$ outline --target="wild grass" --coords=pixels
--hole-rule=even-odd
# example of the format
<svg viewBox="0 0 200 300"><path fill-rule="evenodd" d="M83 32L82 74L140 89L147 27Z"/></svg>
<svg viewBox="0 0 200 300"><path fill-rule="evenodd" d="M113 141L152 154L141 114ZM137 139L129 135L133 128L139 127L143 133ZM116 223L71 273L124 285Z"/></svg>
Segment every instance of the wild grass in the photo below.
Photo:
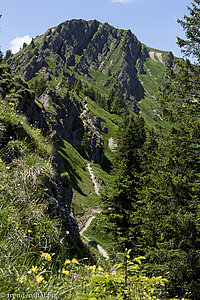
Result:
<svg viewBox="0 0 200 300"><path fill-rule="evenodd" d="M53 253L65 253L67 244L65 240L61 245L60 240L62 235L61 228L61 221L50 213L49 208L51 197L48 192L49 182L55 182L55 171L52 165L52 157L53 149L52 145L48 139L41 135L40 131L36 128L31 127L25 117L21 115L17 115L14 108L2 100L3 102L0 111L0 172L1 176L0 185L0 254L0 280L1 292L13 292L19 283L17 280L22 270L28 268L37 261L36 254L47 249Z"/></svg>
<svg viewBox="0 0 200 300"><path fill-rule="evenodd" d="M64 141L64 147L59 151L64 161L65 169L69 176L73 189L72 210L77 221L80 222L82 218L86 218L91 209L99 205L99 197L95 194L94 189L87 166L88 161L81 156L68 142Z"/></svg>
<svg viewBox="0 0 200 300"><path fill-rule="evenodd" d="M105 268L98 264L88 264L87 258L79 260L75 258L70 258L66 256L55 273L55 260L53 256L46 252L36 254L37 259L31 267L27 267L23 264L20 269L15 268L10 279L9 284L13 284L11 289L5 289L5 285L0 288L1 295L5 298L13 298L30 297L40 299L46 298L59 299L95 299L133 299L137 300L144 299L160 299L163 288L167 280L160 277L154 277L150 278L145 276L141 266L145 258L141 257L130 259L130 250L125 249L125 253L118 253L118 263Z"/></svg>

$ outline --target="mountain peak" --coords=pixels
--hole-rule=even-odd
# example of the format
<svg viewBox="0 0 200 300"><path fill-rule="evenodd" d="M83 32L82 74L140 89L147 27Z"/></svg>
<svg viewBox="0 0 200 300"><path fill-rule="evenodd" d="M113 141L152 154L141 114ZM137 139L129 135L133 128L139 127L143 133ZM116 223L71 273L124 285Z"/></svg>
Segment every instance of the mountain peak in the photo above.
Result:
<svg viewBox="0 0 200 300"><path fill-rule="evenodd" d="M144 96L145 91L139 78L139 74L144 74L143 66L145 59L149 57L154 61L165 63L161 52L153 51L142 45L135 35L129 30L124 30L115 28L107 23L102 23L96 20L71 19L64 22L55 27L48 29L42 36L38 36L32 43L12 58L12 62L24 77L27 82L37 74L42 72L47 80L51 80L51 76L59 73L63 73L64 68L68 68L68 76L73 71L73 76L72 81L81 76L87 83L94 82L98 79L101 86L101 93L105 87L105 94L107 87L111 88L117 84L120 88L125 97L125 100L133 107L135 112L137 112L137 101L140 101Z"/></svg>

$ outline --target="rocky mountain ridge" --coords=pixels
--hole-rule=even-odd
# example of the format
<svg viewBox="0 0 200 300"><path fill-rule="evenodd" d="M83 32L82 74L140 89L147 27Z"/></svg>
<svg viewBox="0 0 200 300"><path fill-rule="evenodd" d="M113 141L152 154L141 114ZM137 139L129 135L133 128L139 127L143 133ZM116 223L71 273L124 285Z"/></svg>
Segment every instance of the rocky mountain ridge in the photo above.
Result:
<svg viewBox="0 0 200 300"><path fill-rule="evenodd" d="M103 166L106 171L110 169L117 144L115 137L119 125L122 120L122 114L126 109L132 112L144 114L147 120L156 124L162 121L156 109L156 94L164 72L165 64L171 64L173 60L172 52L165 52L149 48L143 45L130 30L116 29L107 23L103 24L95 20L88 21L80 20L70 20L48 30L42 35L37 37L28 45L23 48L16 54L11 56L7 61L15 72L23 76L27 84L34 94L30 97L21 97L17 108L20 113L24 113L28 118L29 122L40 129L53 140L55 148L55 155L54 162L60 174L64 174L62 178L61 188L69 197L68 206L70 210L72 197L83 199L89 198L92 192L88 189L84 192L80 187L82 183L82 171L88 178L85 159ZM71 182L78 195L73 196L70 190L69 182ZM80 175L76 174L76 165L77 161L81 162ZM70 160L69 155L65 155L68 150L73 152L74 159ZM65 142L69 143L72 147L65 150ZM99 181L104 184L105 173ZM58 208L64 211L61 200ZM80 207L76 211L82 211L82 203ZM67 181L67 188L64 186ZM82 158L78 158L79 153Z"/></svg>
<svg viewBox="0 0 200 300"><path fill-rule="evenodd" d="M12 58L10 60L15 69L21 73L27 82L39 73L43 73L46 80L50 80L52 75L56 75L67 68L73 69L73 73L75 77L82 76L89 82L92 77L96 77L96 73L101 74L104 78L102 83L104 88L108 88L114 84L119 83L126 100L134 109L136 113L138 111L137 102L141 100L144 96L145 91L138 75L145 73L143 65L146 58L152 57L150 49L142 44L130 30L125 30L117 29L106 23L103 24L95 20L88 21L80 20L70 20L48 30L44 35L40 36L33 40L32 44L34 51L29 47ZM159 52L157 56L160 62L164 64L166 60L163 54ZM76 80L72 75L69 81L73 84ZM171 59L170 52L167 57Z"/></svg>

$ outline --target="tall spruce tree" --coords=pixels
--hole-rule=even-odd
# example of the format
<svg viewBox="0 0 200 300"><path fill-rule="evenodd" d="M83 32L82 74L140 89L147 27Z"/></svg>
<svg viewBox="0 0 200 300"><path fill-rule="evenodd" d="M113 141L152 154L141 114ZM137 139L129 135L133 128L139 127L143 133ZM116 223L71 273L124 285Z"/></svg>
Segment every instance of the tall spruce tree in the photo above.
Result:
<svg viewBox="0 0 200 300"><path fill-rule="evenodd" d="M180 23L184 30L185 30L186 38L187 39L183 39L178 37L178 44L182 50L182 51L186 56L190 56L191 55L197 59L199 63L200 61L200 21L199 23L200 15L200 0L193 0L192 4L191 2L191 7L188 6L188 11L189 9L190 15L188 16L184 16L183 20L178 19L178 23Z"/></svg>
<svg viewBox="0 0 200 300"><path fill-rule="evenodd" d="M188 59L180 60L175 60L173 68L168 70L162 93L160 97L163 116L171 125L171 131L160 136L157 149L151 163L151 171L147 165L145 176L142 177L143 183L139 198L142 204L142 209L137 212L137 217L141 224L140 239L143 250L148 259L150 273L161 274L168 277L169 281L166 297L169 296L187 297L190 299L199 299L200 283L200 228L199 224L200 210L200 194L199 190L200 176L199 177L200 165L199 153L200 145L200 124L199 120L200 114L200 74L199 59L200 31L200 18L199 7L200 1L195 0L192 4L192 8L189 8L190 16L185 16L183 21L178 22L185 28L187 40L178 39L178 44L185 48L184 53L188 55L193 55L196 59L198 63L192 64Z"/></svg>
<svg viewBox="0 0 200 300"><path fill-rule="evenodd" d="M136 234L135 229L132 223L134 219L133 215L136 210L138 190L140 185L140 175L142 172L142 163L143 153L142 149L146 139L146 134L144 126L144 120L140 117L135 118L131 117L125 119L120 129L118 136L118 145L113 171L113 182L107 188L102 198L104 202L105 208L104 213L106 222L105 225L107 232L112 233L112 239L118 249L123 249L126 247L134 247Z"/></svg>

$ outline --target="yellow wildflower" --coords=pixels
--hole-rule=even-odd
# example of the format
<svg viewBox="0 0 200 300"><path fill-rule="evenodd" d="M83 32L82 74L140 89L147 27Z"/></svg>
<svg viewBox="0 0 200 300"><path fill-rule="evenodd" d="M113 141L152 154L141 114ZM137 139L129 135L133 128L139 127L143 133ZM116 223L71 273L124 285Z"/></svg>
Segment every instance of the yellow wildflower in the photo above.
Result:
<svg viewBox="0 0 200 300"><path fill-rule="evenodd" d="M28 229L28 231L27 229L28 233L32 233L32 230Z"/></svg>
<svg viewBox="0 0 200 300"><path fill-rule="evenodd" d="M68 259L66 259L64 263L65 264L63 265L70 264L71 261Z"/></svg>
<svg viewBox="0 0 200 300"><path fill-rule="evenodd" d="M67 275L69 275L69 271L63 268L62 270L62 274Z"/></svg>
<svg viewBox="0 0 200 300"><path fill-rule="evenodd" d="M34 278L36 278L36 281L39 285L41 283L45 283L44 278L42 275L38 275Z"/></svg>
<svg viewBox="0 0 200 300"><path fill-rule="evenodd" d="M87 269L90 270L94 273L95 271L96 266L88 266Z"/></svg>
<svg viewBox="0 0 200 300"><path fill-rule="evenodd" d="M31 270L33 273L37 273L39 270L40 269L36 266L32 266Z"/></svg>
<svg viewBox="0 0 200 300"><path fill-rule="evenodd" d="M73 258L72 261L72 263L79 264L78 260L75 258Z"/></svg>
<svg viewBox="0 0 200 300"><path fill-rule="evenodd" d="M104 269L100 266L98 266L97 269L98 271L102 271L103 273Z"/></svg>
<svg viewBox="0 0 200 300"><path fill-rule="evenodd" d="M45 260L50 262L52 259L51 255L48 253L43 253L42 252L41 257L45 259Z"/></svg>

